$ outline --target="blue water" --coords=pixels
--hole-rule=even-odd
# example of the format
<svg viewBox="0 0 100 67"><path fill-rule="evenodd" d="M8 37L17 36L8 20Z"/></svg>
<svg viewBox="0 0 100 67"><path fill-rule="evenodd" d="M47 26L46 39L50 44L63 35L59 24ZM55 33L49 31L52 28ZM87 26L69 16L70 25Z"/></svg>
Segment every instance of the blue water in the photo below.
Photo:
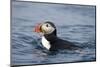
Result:
<svg viewBox="0 0 100 67"><path fill-rule="evenodd" d="M95 39L95 6L87 6L73 5L55 4L34 3L30 2L21 2L13 1L12 4L12 13L11 34L11 61L12 65L21 65L34 64L38 64L55 63L70 62L87 61L95 61L96 56L95 55L95 46L96 48ZM82 50L82 52L80 51L62 50L60 51L55 55L49 55L46 53L42 51L46 49L42 49L41 46L40 41L41 39L38 33L33 32L34 26L38 23L42 23L40 22L48 21L46 20L54 22L57 28L57 33L58 37L63 38L61 39L67 40L72 42L76 45L84 47Z"/></svg>

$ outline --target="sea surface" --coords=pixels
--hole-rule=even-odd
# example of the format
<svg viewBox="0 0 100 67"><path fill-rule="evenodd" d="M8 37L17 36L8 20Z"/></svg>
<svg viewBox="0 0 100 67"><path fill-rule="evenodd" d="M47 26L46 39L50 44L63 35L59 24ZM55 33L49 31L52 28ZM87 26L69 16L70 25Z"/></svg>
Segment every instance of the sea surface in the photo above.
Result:
<svg viewBox="0 0 100 67"><path fill-rule="evenodd" d="M12 65L23 65L40 64L47 64L56 63L60 63L67 62L65 63L74 62L79 62L94 61L96 60L95 49L96 51L95 32L95 6L88 6L90 5L85 6L79 5L61 4L54 4L38 3L26 2L12 1L12 9L11 26L11 61ZM46 21L50 21L54 23L56 25L57 29L57 35L62 39L67 40L74 43L74 44L79 46L82 47L82 51L76 50L78 51L66 50L62 50L57 53L58 54L53 55L49 55L43 50L47 51L46 50L41 44L41 38L38 34L34 32L34 26L38 24L39 23L45 22Z"/></svg>

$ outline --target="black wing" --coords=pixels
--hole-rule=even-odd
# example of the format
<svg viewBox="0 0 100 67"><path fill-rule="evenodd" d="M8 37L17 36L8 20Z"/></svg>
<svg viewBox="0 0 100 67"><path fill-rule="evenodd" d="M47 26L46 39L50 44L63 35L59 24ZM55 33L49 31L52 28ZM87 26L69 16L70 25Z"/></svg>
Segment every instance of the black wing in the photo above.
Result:
<svg viewBox="0 0 100 67"><path fill-rule="evenodd" d="M54 42L53 42L51 47L50 50L54 50L63 49L73 50L80 49L80 47L75 45L74 43L64 40L58 38L54 40L56 41Z"/></svg>

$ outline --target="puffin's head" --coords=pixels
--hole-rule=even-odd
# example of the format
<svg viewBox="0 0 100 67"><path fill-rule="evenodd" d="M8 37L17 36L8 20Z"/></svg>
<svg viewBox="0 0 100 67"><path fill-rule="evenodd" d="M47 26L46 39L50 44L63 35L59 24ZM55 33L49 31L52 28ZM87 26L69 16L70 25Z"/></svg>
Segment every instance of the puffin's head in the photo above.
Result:
<svg viewBox="0 0 100 67"><path fill-rule="evenodd" d="M40 33L44 34L42 35L48 34L52 34L52 33L56 34L56 28L54 24L52 22L48 21L43 23L38 24L35 28L35 32Z"/></svg>

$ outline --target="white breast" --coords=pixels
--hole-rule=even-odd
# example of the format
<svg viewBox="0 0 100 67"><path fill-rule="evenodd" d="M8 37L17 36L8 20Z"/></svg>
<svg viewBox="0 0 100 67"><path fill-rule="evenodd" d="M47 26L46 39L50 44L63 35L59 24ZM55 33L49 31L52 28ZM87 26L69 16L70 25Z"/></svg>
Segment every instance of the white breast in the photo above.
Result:
<svg viewBox="0 0 100 67"><path fill-rule="evenodd" d="M49 50L51 46L49 42L49 40L48 42L44 36L42 38L42 44L45 48Z"/></svg>

